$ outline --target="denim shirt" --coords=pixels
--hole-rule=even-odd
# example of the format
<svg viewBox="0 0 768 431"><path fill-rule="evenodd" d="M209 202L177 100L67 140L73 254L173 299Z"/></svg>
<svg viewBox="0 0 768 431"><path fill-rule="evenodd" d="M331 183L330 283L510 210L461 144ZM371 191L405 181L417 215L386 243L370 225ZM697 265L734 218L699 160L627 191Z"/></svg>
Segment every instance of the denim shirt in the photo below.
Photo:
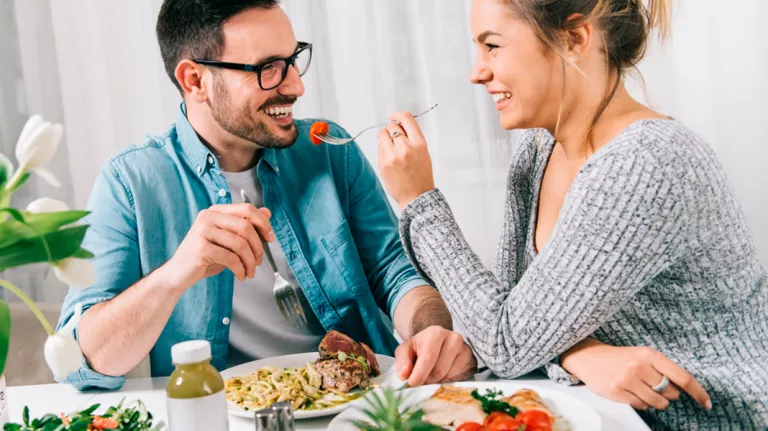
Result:
<svg viewBox="0 0 768 431"><path fill-rule="evenodd" d="M313 120L297 120L298 141L289 149L264 149L256 169L263 188L265 206L272 211L271 223L290 267L316 315L326 330L335 329L369 345L376 353L392 355L397 343L379 310L391 316L403 295L417 286L426 285L404 255L398 233L397 220L373 169L355 143L342 146L312 145L308 133ZM69 289L59 322L59 329L73 316L76 304L81 303L84 309L115 297L171 258L201 211L215 204L230 204L234 200L216 158L202 143L186 117L183 103L176 123L166 135L150 137L144 145L128 148L107 162L97 179L89 201L88 231L82 246L95 254L96 285L83 290ZM172 345L186 340L203 339L212 342L212 364L220 370L224 367L229 345L229 320L232 310L234 274L226 270L218 275L199 281L183 294L149 356L153 376L168 376L173 370L170 353ZM63 380L80 389L91 387L118 389L124 384L124 377L106 376L96 372L84 362L81 368ZM330 123L330 135L350 136L336 124Z"/></svg>

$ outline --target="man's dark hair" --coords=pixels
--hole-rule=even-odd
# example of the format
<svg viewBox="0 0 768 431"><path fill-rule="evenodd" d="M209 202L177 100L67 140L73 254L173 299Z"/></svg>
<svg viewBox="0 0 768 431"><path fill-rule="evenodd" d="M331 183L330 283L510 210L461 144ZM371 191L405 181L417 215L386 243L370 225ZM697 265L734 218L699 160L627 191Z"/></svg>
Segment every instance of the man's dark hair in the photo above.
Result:
<svg viewBox="0 0 768 431"><path fill-rule="evenodd" d="M219 58L223 49L223 39L221 30L224 24L234 16L250 8L258 8L269 9L279 4L280 0L164 0L159 13L156 26L156 33L166 73L183 95L183 91L175 76L175 69L179 62L185 58L214 60Z"/></svg>

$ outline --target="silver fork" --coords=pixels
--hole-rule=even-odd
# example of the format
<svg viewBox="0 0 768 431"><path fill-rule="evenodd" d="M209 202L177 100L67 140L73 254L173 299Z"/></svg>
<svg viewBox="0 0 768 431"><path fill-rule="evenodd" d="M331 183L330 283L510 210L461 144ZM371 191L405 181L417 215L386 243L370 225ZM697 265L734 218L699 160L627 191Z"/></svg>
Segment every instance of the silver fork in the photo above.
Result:
<svg viewBox="0 0 768 431"><path fill-rule="evenodd" d="M333 145L344 145L351 142L357 138L365 132L369 130L377 128L381 128L391 123L392 121L389 122L369 127L361 131L353 137L349 138L342 138L331 136L327 134L315 134L314 137L326 143ZM438 105L436 104L431 107L425 111L419 114L414 116L415 119L435 109ZM399 124L399 122L395 122Z"/></svg>
<svg viewBox="0 0 768 431"><path fill-rule="evenodd" d="M279 273L267 241L261 238L263 246L263 251L274 273L275 283L274 281L273 292L278 308L285 319L292 325L298 329L307 329L314 334L320 334L325 333L322 326L313 313L304 310L311 310L310 306L303 292L299 286L295 286L283 278ZM245 191L241 189L241 195L243 202L252 204Z"/></svg>

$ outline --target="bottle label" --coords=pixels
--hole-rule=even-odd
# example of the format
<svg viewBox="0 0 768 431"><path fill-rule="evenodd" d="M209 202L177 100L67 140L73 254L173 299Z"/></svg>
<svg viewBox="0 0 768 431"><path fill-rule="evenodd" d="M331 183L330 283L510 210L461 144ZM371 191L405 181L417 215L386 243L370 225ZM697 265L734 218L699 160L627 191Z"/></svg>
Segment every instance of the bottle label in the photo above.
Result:
<svg viewBox="0 0 768 431"><path fill-rule="evenodd" d="M206 431L221 430L226 431L229 429L228 420L228 410L226 400L225 391L222 390L214 394L200 398L182 399L167 398L168 418L170 431Z"/></svg>

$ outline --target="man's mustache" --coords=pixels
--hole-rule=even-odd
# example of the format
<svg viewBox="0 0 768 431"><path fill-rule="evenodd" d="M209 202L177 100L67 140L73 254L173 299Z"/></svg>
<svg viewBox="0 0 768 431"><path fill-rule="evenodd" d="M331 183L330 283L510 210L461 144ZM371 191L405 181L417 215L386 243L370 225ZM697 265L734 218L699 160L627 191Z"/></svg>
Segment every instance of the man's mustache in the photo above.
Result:
<svg viewBox="0 0 768 431"><path fill-rule="evenodd" d="M291 105L295 103L298 97L282 96L278 96L268 100L262 105L261 110L269 108L273 106L287 105Z"/></svg>

